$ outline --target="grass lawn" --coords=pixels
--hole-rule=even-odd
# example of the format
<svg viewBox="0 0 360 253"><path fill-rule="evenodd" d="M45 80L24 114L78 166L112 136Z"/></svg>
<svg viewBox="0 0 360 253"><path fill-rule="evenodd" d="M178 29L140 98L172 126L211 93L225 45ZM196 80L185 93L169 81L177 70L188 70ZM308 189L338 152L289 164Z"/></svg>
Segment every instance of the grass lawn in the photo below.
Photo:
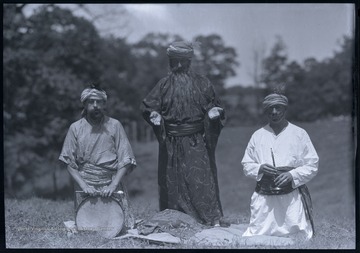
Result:
<svg viewBox="0 0 360 253"><path fill-rule="evenodd" d="M320 157L319 173L308 185L313 200L315 220L315 227L317 235L313 240L305 244L297 244L290 247L297 249L355 249L355 208L353 174L353 157L351 123L351 119L343 119L303 124L297 124L307 130ZM100 238L90 232L67 236L63 222L69 220L74 220L73 200L61 200L57 201L35 198L25 200L5 199L6 248L200 248L196 245L181 245L151 244L145 241L133 239L115 240ZM256 183L245 177L240 163L247 143L256 127L236 127L224 129L220 137L217 152L217 160L220 191L220 195L225 217L236 223L247 223L250 215L249 204ZM139 166L125 179L137 219L147 218L158 211L157 164L157 143L136 143L132 144ZM221 248L245 248L240 245L225 245Z"/></svg>

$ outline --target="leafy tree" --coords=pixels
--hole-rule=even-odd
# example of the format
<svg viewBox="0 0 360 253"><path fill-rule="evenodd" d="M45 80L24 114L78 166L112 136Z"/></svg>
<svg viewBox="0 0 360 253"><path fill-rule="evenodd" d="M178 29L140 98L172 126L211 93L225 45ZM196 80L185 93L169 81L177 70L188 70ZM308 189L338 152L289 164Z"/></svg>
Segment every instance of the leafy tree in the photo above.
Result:
<svg viewBox="0 0 360 253"><path fill-rule="evenodd" d="M313 73L319 74L317 72L319 69L320 63L314 58L309 58L304 60L303 67L298 64L299 63L294 62L288 66L287 73L287 95L289 99L291 104L288 115L290 119L301 121L315 120L319 115L323 113L322 109L323 105L320 97L317 96L319 92L319 87L317 79L313 75ZM321 78L321 74L317 77ZM320 66L320 71L322 68Z"/></svg>
<svg viewBox="0 0 360 253"><path fill-rule="evenodd" d="M82 18L73 16L70 11L51 5L45 5L23 23L27 26L5 25L4 30L5 36L3 64L4 126L5 163L7 187L21 187L15 184L20 175L31 181L37 174L48 173L47 161L56 161L65 134L70 122L80 117L80 110L79 95L85 83L99 76L97 65L99 58L96 53L101 45L100 38L91 23ZM19 15L10 4L7 8L7 23Z"/></svg>
<svg viewBox="0 0 360 253"><path fill-rule="evenodd" d="M268 92L280 85L286 85L284 90L290 101L291 105L289 108L289 119L303 121L310 121L322 118L341 115L348 115L351 113L352 99L352 86L353 52L353 39L345 36L340 43L340 50L334 52L334 56L319 63L315 58L307 58L302 65L294 61L287 64L286 46L279 37L273 48L270 55L264 61L264 71L263 79L268 87Z"/></svg>
<svg viewBox="0 0 360 253"><path fill-rule="evenodd" d="M340 51L336 52L332 58L319 62L312 58L304 60L304 68L297 66L295 71L293 66L292 72L289 64L286 74L291 80L287 81L288 86L287 93L291 101L293 101L292 108L292 117L297 120L315 120L319 118L343 115L348 115L351 113L352 99L352 69L353 63L352 59L353 51L353 40L347 37L343 37Z"/></svg>
<svg viewBox="0 0 360 253"><path fill-rule="evenodd" d="M166 49L172 42L176 41L183 40L180 36L176 35L165 34L159 33L149 33L143 37L140 41L133 45L132 52L135 59L134 59L136 66L136 72L133 80L133 84L139 92L141 94L141 98L145 97L148 92L152 89L159 80L167 75L169 71L168 62L168 57L166 53Z"/></svg>
<svg viewBox="0 0 360 253"><path fill-rule="evenodd" d="M108 93L108 101L107 110L109 115L119 119L123 122L127 119L132 119L136 118L138 108L138 104L135 104L139 96L139 92L133 84L133 80L136 72L136 66L131 51L131 46L127 44L125 40L111 37L102 40L102 44L97 54L99 55L100 59L98 63L98 67L101 73L97 79Z"/></svg>
<svg viewBox="0 0 360 253"><path fill-rule="evenodd" d="M23 9L27 4L4 4L3 7L3 47L11 47L9 46L15 47L21 39L23 35L27 30L28 24L26 19L23 13Z"/></svg>
<svg viewBox="0 0 360 253"><path fill-rule="evenodd" d="M287 61L287 57L286 46L281 36L277 36L275 44L271 50L270 55L263 60L263 67L262 82L266 84L268 90L270 91L274 90L277 86L285 82L284 72L286 68Z"/></svg>
<svg viewBox="0 0 360 253"><path fill-rule="evenodd" d="M224 88L225 80L230 77L235 76L235 72L234 68L240 64L236 60L237 55L235 49L231 47L226 46L223 40L220 35L214 34L206 36L199 35L192 40L200 44L198 50L194 51L197 53L193 64L195 69L202 74L206 75L213 84L215 88L220 95L224 93Z"/></svg>
<svg viewBox="0 0 360 253"><path fill-rule="evenodd" d="M335 52L334 57L330 61L328 65L330 74L326 84L328 89L331 89L331 93L327 93L326 96L329 108L333 113L335 115L342 115L351 113L353 102L353 85L352 87L354 69L355 65L354 55L354 39L344 36L340 44L340 51ZM332 107L329 107L331 103Z"/></svg>
<svg viewBox="0 0 360 253"><path fill-rule="evenodd" d="M99 58L96 52L99 51L100 39L92 24L81 18L74 17L70 11L49 5L43 7L34 15L30 17L28 21L29 25L28 30L16 47L10 46L4 49L4 62L6 66L4 70L5 112L12 117L7 123L9 131L20 130L17 128L30 127L41 132L48 123L56 117L66 118L70 115L75 116L73 109L79 107L75 105L79 98L74 94L79 94L85 83L95 79L100 75L97 65ZM21 103L15 103L11 101L21 101ZM13 117L17 115L21 117Z"/></svg>

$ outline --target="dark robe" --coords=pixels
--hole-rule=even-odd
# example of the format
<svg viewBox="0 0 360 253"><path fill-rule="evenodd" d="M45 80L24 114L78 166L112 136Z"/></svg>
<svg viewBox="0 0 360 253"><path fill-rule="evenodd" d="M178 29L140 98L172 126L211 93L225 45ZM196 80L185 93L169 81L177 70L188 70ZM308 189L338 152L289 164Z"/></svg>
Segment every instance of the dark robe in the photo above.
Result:
<svg viewBox="0 0 360 253"><path fill-rule="evenodd" d="M191 72L177 75L172 74L160 80L157 84L143 101L142 108L144 119L152 126L159 143L158 179L160 198L160 210L173 209L185 212L204 224L211 224L223 216L219 195L215 157L215 149L225 116L223 110L219 118L209 120L208 111L214 107L221 107L220 101L216 96L213 87L207 78ZM186 126L190 133L183 136L177 136L168 132L171 124L177 126ZM151 123L149 117L152 110L160 113L162 117L160 126L156 126ZM197 125L196 134L191 132L191 127Z"/></svg>

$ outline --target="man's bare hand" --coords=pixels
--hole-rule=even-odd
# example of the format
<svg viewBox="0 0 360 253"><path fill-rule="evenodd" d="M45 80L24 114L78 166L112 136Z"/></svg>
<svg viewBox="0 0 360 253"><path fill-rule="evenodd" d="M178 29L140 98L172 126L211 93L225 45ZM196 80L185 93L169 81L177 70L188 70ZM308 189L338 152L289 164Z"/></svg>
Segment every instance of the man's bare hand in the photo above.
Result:
<svg viewBox="0 0 360 253"><path fill-rule="evenodd" d="M116 190L116 186L112 185L114 184L109 184L111 185L106 186L101 190L100 195L103 197L110 197L115 190Z"/></svg>
<svg viewBox="0 0 360 253"><path fill-rule="evenodd" d="M213 107L210 111L209 109L208 115L210 119L215 119L219 117L220 117L220 113L223 109L219 107Z"/></svg>
<svg viewBox="0 0 360 253"><path fill-rule="evenodd" d="M161 119L162 117L161 116L158 112L154 111L152 113L151 111L150 117L150 121L155 125L160 125Z"/></svg>
<svg viewBox="0 0 360 253"><path fill-rule="evenodd" d="M261 173L270 175L275 176L277 171L275 167L269 164L262 164L259 169L259 170L258 174L262 174Z"/></svg>
<svg viewBox="0 0 360 253"><path fill-rule="evenodd" d="M278 176L276 177L274 182L277 187L281 187L285 185L290 182L292 182L293 178L291 174L292 173L287 172L283 172L285 173L282 173Z"/></svg>
<svg viewBox="0 0 360 253"><path fill-rule="evenodd" d="M84 187L83 188L84 193L88 194L92 196L94 196L99 192L92 186L87 185Z"/></svg>

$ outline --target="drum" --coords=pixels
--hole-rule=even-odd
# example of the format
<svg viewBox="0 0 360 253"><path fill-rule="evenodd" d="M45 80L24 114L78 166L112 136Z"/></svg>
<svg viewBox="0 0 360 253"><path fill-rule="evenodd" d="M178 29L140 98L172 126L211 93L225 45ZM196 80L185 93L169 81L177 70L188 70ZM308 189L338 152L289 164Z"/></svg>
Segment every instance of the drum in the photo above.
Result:
<svg viewBox="0 0 360 253"><path fill-rule="evenodd" d="M123 227L125 218L123 209L121 205L120 196L121 193L113 193L111 197L91 196L87 195L85 198L83 192L76 192L76 194L80 194L82 199L76 210L76 215L75 220L77 227L78 231L95 231L101 236L107 238L112 238L119 234Z"/></svg>

